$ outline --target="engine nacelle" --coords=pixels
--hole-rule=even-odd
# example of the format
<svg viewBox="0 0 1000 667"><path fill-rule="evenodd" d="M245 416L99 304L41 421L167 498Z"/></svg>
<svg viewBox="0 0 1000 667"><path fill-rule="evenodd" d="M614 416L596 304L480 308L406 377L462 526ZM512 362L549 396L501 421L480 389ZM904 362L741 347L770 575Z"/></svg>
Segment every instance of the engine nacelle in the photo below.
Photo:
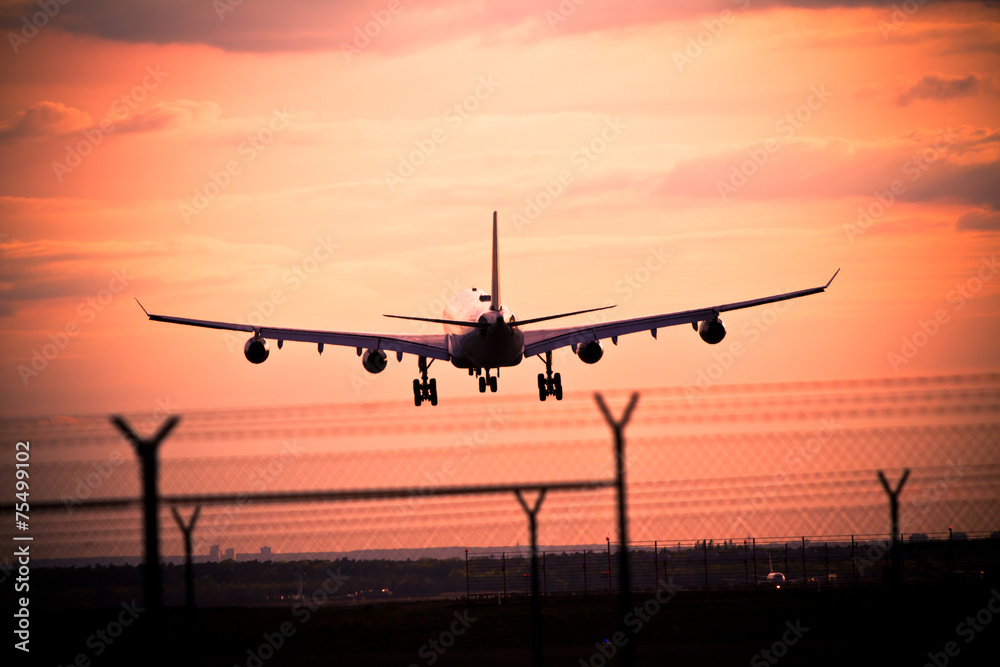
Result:
<svg viewBox="0 0 1000 667"><path fill-rule="evenodd" d="M578 356L584 363L593 364L600 360L603 355L603 347L599 341L592 341L579 344L576 351Z"/></svg>
<svg viewBox="0 0 1000 667"><path fill-rule="evenodd" d="M368 349L363 352L362 361L364 369L370 373L375 374L382 372L387 366L387 356L383 351Z"/></svg>
<svg viewBox="0 0 1000 667"><path fill-rule="evenodd" d="M269 357L269 350L268 343L266 339L254 336L245 343L244 350L245 357L252 363L257 364L263 363Z"/></svg>
<svg viewBox="0 0 1000 667"><path fill-rule="evenodd" d="M698 327L698 332L700 336L706 343L713 344L717 344L723 340L726 334L726 329L720 317L713 320L707 320L700 323Z"/></svg>

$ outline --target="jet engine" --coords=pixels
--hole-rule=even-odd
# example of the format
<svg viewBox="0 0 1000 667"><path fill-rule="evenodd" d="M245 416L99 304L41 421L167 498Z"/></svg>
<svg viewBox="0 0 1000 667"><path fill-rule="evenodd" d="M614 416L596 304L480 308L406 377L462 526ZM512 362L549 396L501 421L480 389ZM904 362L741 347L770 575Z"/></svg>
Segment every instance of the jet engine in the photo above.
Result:
<svg viewBox="0 0 1000 667"><path fill-rule="evenodd" d="M244 347L244 354L248 361L255 364L263 363L269 357L269 349L267 340L258 336L254 336L247 341Z"/></svg>
<svg viewBox="0 0 1000 667"><path fill-rule="evenodd" d="M726 334L726 329L721 319L717 317L715 319L703 321L699 324L697 329L700 336L706 343L713 344L717 344L723 340Z"/></svg>
<svg viewBox="0 0 1000 667"><path fill-rule="evenodd" d="M593 364L600 360L603 355L603 347L599 341L592 341L579 344L576 351L578 356L584 363Z"/></svg>
<svg viewBox="0 0 1000 667"><path fill-rule="evenodd" d="M387 355L383 352L378 350L366 349L363 354L362 359L363 368L370 373L375 374L382 372L387 366Z"/></svg>

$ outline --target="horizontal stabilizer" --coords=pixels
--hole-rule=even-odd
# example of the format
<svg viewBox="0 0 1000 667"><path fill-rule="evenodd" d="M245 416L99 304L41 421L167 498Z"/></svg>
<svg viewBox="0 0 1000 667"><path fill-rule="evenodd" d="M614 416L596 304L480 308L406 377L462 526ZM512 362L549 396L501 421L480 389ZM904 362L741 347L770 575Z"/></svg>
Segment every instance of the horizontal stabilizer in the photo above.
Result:
<svg viewBox="0 0 1000 667"><path fill-rule="evenodd" d="M385 314L384 316L391 318L436 323L446 325L466 326L473 328L484 326L483 323L475 321L465 321L431 318ZM615 307L615 305L607 306L541 317L520 321L516 320L510 323L518 326L581 314L603 310Z"/></svg>

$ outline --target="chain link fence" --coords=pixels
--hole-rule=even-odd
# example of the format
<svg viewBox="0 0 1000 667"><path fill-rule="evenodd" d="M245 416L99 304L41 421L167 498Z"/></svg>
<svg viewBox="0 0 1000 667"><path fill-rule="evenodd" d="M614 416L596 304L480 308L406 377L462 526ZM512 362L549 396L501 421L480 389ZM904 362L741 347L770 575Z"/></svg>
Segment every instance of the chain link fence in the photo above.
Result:
<svg viewBox="0 0 1000 667"><path fill-rule="evenodd" d="M160 449L160 538L166 602L183 601L183 537L170 508L175 505L186 522L197 504L171 500L190 495L231 494L233 501L203 505L192 538L199 604L266 604L292 594L322 574L309 561L350 563L360 582L342 595L414 594L495 595L505 590L495 568L505 566L508 595L528 590L528 520L513 493L431 496L433 488L481 485L538 485L612 481L615 464L610 433L590 395L570 394L554 406L531 397L456 400L432 414L399 404L316 405L248 410L188 412ZM900 497L900 523L907 545L904 568L907 580L962 576L996 560L987 538L1000 524L1000 374L914 378L644 390L626 434L628 505L636 587L655 588L659 575L687 587L748 588L777 568L796 585L841 585L880 578L885 540L890 539L888 500L876 475L882 469L894 484L905 468L912 472ZM31 441L31 502L48 504L30 514L33 566L47 569L38 575L68 584L53 594L63 605L87 607L103 596L129 599L142 589L133 567L142 561L141 472L133 450L104 416L11 419L0 422L6 442ZM616 550L615 493L610 487L548 493L537 515L547 593L597 594L616 584L616 558L607 561L607 543ZM326 491L410 489L409 498L322 501ZM429 583L438 575L393 565L423 558L447 561L441 585ZM257 584L233 565L271 562L270 585ZM138 413L127 417L148 434L160 421ZM75 587L62 570L86 568L85 585ZM12 457L0 465L4 488L15 477ZM626 401L625 391L605 394L613 412ZM940 544L951 544L953 561L942 566ZM970 539L941 539L950 526ZM300 494L297 501L270 502L280 493ZM5 522L5 537L18 533L12 517ZM872 564L858 571L859 551ZM468 580L465 576L465 549L470 549Z"/></svg>

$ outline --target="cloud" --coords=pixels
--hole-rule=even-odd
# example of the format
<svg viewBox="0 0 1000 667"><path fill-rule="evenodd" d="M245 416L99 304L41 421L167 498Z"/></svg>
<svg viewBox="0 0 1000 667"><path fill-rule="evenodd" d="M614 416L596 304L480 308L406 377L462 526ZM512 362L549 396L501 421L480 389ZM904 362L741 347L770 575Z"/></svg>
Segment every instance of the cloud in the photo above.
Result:
<svg viewBox="0 0 1000 667"><path fill-rule="evenodd" d="M489 0L472 4L458 0L360 0L353 2L324 2L317 0L144 0L89 0L64 4L50 23L61 30L126 43L174 43L205 44L231 52L337 51L367 31L371 43L361 47L386 52L411 49L418 45L472 37L489 44L507 30L519 40L531 42L545 36L581 34L718 15L722 12L761 11L783 6L811 9L876 7L891 8L893 0L681 0L673 3L660 0L628 0L612 3L549 0L541 4L533 0ZM0 27L19 30L22 20L38 11L36 2L21 2L0 13Z"/></svg>
<svg viewBox="0 0 1000 667"><path fill-rule="evenodd" d="M64 135L84 129L91 125L91 117L85 112L58 102L41 101L16 114L12 120L0 124L0 143L6 143L14 140L34 138L44 139Z"/></svg>
<svg viewBox="0 0 1000 667"><path fill-rule="evenodd" d="M661 196L715 199L719 201L764 200L799 197L873 196L898 182L899 198L906 201L947 201L1000 210L1000 159L995 131L964 127L951 133L923 132L892 141L864 142L834 138L818 139L796 138L784 141L772 140L770 153L761 143L680 161L659 183L658 192Z"/></svg>
<svg viewBox="0 0 1000 667"><path fill-rule="evenodd" d="M906 106L915 100L934 100L941 101L974 96L996 89L994 77L990 76L982 76L974 73L963 77L951 77L935 74L928 74L921 78L917 83L900 93L895 102L900 106Z"/></svg>
<svg viewBox="0 0 1000 667"><path fill-rule="evenodd" d="M967 212L958 218L956 225L956 229L963 231L1000 231L1000 211L994 210L981 209Z"/></svg>
<svg viewBox="0 0 1000 667"><path fill-rule="evenodd" d="M95 123L88 113L59 102L41 101L16 114L12 120L0 124L0 144L22 139L47 139L60 137L91 129L100 129L101 123ZM180 128L218 120L222 113L217 103L186 100L159 103L148 110L136 113L121 119L111 118L105 120L112 122L114 133L131 133L154 132Z"/></svg>
<svg viewBox="0 0 1000 667"><path fill-rule="evenodd" d="M202 102L186 100L160 103L148 110L134 114L122 120L115 121L115 132L125 133L154 132L181 128L196 125L204 121L215 121L221 116L221 110L218 104L214 102Z"/></svg>

